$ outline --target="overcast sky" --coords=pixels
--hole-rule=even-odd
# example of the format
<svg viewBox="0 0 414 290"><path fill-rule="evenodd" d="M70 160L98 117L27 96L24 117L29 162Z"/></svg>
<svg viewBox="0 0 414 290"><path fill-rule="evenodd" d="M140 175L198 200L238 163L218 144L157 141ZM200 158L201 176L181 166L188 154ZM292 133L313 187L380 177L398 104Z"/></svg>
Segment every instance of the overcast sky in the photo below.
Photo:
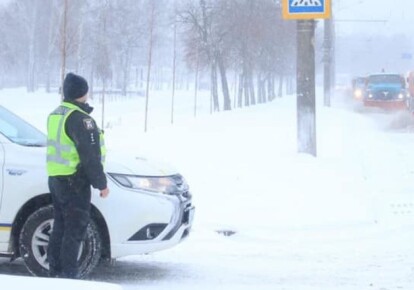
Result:
<svg viewBox="0 0 414 290"><path fill-rule="evenodd" d="M388 0L331 0L333 7L333 15L336 20L336 31L340 34L361 33L376 34L374 33L385 34L401 34L414 35L414 24L412 20L414 17L414 0L396 0L392 1ZM12 0L0 0L0 4L8 3ZM382 22L368 22L377 20Z"/></svg>
<svg viewBox="0 0 414 290"><path fill-rule="evenodd" d="M333 7L333 14L335 21L336 32L338 36L345 34L361 33L390 35L395 34L406 34L410 39L412 34L414 37L414 0L396 0L392 1L388 0L331 0ZM0 0L0 5L9 2L13 0Z"/></svg>
<svg viewBox="0 0 414 290"><path fill-rule="evenodd" d="M414 15L414 0L396 0L392 1L386 0L332 0L333 4L333 13L336 20L336 29L337 33L360 33L393 34L399 34L414 35L414 25L413 21ZM377 20L386 22L368 22Z"/></svg>

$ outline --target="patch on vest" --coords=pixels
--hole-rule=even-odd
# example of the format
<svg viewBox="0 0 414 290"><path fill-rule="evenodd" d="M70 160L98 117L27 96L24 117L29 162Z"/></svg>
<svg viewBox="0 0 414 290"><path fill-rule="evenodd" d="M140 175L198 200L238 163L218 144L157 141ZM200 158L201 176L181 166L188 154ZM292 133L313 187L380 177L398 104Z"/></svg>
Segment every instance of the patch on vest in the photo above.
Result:
<svg viewBox="0 0 414 290"><path fill-rule="evenodd" d="M88 118L89 119L83 119L83 123L86 129L89 130L94 130L95 126L94 127L94 123L92 119Z"/></svg>

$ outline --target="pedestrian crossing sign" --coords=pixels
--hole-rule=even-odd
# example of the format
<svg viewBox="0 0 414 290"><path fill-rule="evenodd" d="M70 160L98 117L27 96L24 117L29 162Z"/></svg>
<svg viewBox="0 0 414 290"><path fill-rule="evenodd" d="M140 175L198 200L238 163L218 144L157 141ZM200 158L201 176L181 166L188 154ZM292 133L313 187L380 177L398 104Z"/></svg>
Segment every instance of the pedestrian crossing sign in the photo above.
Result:
<svg viewBox="0 0 414 290"><path fill-rule="evenodd" d="M321 19L330 18L331 14L331 0L282 0L282 4L283 16L284 19L292 19L296 20L307 19Z"/></svg>

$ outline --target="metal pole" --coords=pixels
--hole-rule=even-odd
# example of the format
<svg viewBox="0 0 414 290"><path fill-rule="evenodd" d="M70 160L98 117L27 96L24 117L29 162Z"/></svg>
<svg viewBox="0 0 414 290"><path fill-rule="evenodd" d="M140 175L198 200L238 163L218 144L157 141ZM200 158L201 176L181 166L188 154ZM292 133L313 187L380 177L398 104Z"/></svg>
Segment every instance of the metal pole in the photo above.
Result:
<svg viewBox="0 0 414 290"><path fill-rule="evenodd" d="M324 22L324 78L324 106L330 107L331 103L331 85L332 81L331 77L332 71L332 19L325 19Z"/></svg>
<svg viewBox="0 0 414 290"><path fill-rule="evenodd" d="M198 92L198 88L199 70L199 50L197 47L196 62L196 68L195 77L194 94L194 117L196 117L197 111L197 104Z"/></svg>
<svg viewBox="0 0 414 290"><path fill-rule="evenodd" d="M65 0L64 3L63 19L62 28L62 37L61 58L62 63L61 72L61 84L60 89L61 99L63 100L64 97L63 92L63 84L65 76L66 70L66 53L67 46L66 42L67 26L68 3L68 0Z"/></svg>
<svg viewBox="0 0 414 290"><path fill-rule="evenodd" d="M101 125L101 129L104 130L105 126L104 127L105 123L105 97L106 83L105 76L103 79L103 83L102 100L102 110L101 114L102 116Z"/></svg>
<svg viewBox="0 0 414 290"><path fill-rule="evenodd" d="M316 156L316 129L315 106L315 50L314 46L315 24L315 20L298 20L297 23L297 132L298 152L303 153L307 153Z"/></svg>
<svg viewBox="0 0 414 290"><path fill-rule="evenodd" d="M150 28L149 26L150 31L150 35L148 53L148 60L147 77L146 92L145 113L145 118L144 131L147 132L148 115L149 97L150 82L151 72L152 59L153 39L154 19L155 10L154 12L155 7L151 5L150 24L149 22ZM153 2L152 5L156 5Z"/></svg>
<svg viewBox="0 0 414 290"><path fill-rule="evenodd" d="M175 123L174 122L174 109L175 95L175 91L176 71L176 57L177 53L176 50L177 30L177 22L175 18L174 23L174 29L173 48L173 71L172 88L172 92L171 111L171 124Z"/></svg>

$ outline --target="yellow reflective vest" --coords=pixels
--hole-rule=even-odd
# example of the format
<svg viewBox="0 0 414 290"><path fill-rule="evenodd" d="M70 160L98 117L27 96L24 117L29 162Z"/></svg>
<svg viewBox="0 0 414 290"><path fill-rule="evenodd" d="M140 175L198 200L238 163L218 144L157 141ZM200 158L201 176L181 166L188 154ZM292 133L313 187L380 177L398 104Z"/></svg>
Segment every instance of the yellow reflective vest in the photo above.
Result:
<svg viewBox="0 0 414 290"><path fill-rule="evenodd" d="M47 171L49 176L64 176L71 175L75 173L80 162L80 158L74 143L66 133L65 124L67 119L73 111L78 111L88 116L90 115L77 106L73 104L65 102L61 102L63 103L54 111L49 115L47 127L48 131L47 152ZM104 163L106 151L104 141L103 133L100 131L101 160L102 164Z"/></svg>

